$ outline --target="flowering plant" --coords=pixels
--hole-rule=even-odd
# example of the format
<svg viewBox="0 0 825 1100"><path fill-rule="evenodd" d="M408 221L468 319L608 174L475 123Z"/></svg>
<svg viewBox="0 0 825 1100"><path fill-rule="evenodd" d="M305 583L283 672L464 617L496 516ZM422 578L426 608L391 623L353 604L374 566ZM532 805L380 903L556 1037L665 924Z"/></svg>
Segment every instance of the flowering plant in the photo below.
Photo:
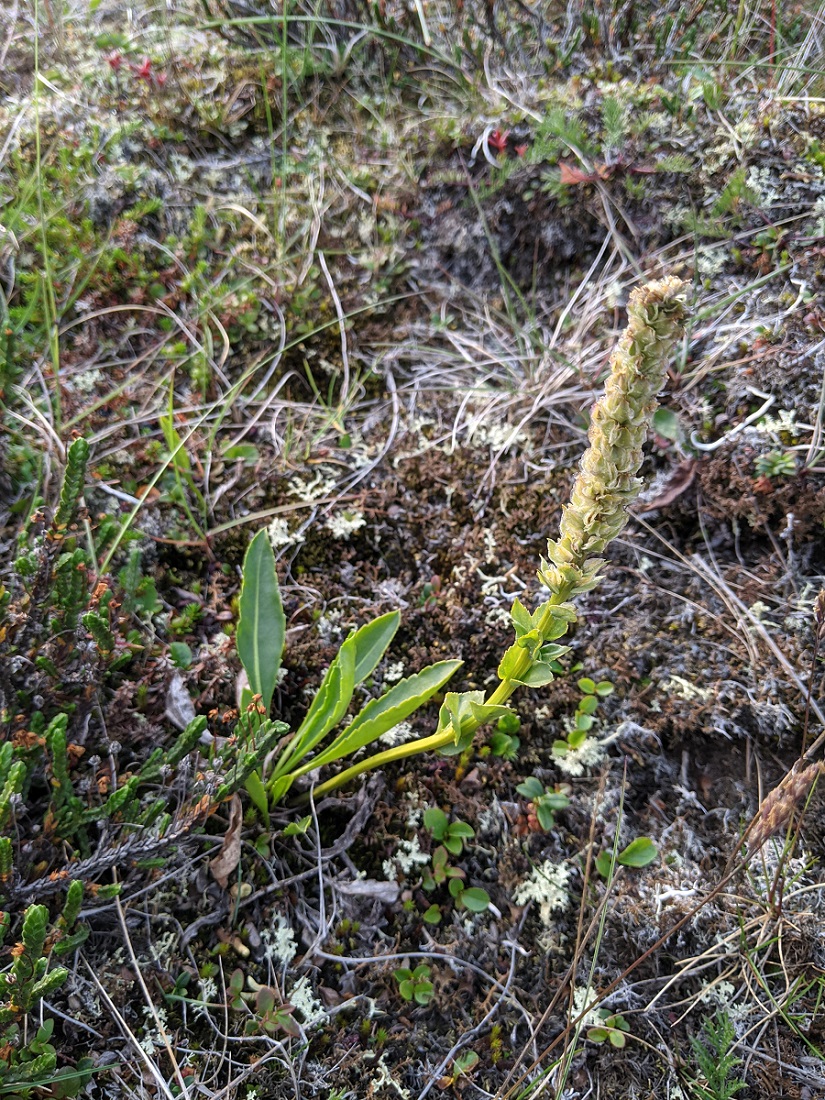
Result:
<svg viewBox="0 0 825 1100"><path fill-rule="evenodd" d="M571 600L596 586L604 561L601 554L628 522L628 510L643 484L637 476L642 460L642 448L664 379L668 355L682 333L685 314L681 280L670 277L635 290L628 305L629 322L611 359L605 392L592 411L586 451L568 505L564 508L558 540L548 540L547 560L542 559L538 575L550 597L532 612L517 598L510 612L516 640L505 652L498 668L499 684L487 698L481 690L445 694L435 733L366 757L314 788L318 796L367 771L422 752L460 753L468 746L480 725L512 714L507 701L520 686L539 688L554 680L553 663L570 648L558 643L578 614ZM397 612L378 618L349 636L330 666L299 730L284 743L267 783L270 799L279 801L299 775L349 756L373 742L431 698L462 663L444 660L397 684L381 698L372 700L324 750L317 747L346 714L355 686L376 668L398 626ZM252 688L268 712L283 648L283 617L273 555L263 531L251 543L245 562L237 645Z"/></svg>

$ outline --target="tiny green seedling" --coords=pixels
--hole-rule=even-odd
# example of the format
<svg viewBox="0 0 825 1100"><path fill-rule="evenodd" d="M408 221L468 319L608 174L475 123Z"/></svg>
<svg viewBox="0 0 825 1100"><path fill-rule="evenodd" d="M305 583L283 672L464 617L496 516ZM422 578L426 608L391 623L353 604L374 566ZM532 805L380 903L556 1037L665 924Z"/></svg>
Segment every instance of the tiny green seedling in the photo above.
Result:
<svg viewBox="0 0 825 1100"><path fill-rule="evenodd" d="M757 475L771 479L792 476L796 473L796 460L792 452L773 451L767 454L757 457L754 463L754 468Z"/></svg>
<svg viewBox="0 0 825 1100"><path fill-rule="evenodd" d="M516 790L532 804L532 811L538 826L547 833L555 826L555 813L569 806L570 802L568 795L570 791L570 787L566 785L561 785L552 790L545 787L536 777L532 776L517 786Z"/></svg>
<svg viewBox="0 0 825 1100"><path fill-rule="evenodd" d="M399 985L399 992L405 1001L413 1001L420 1005L427 1005L434 995L433 983L429 980L431 969L427 964L420 964L413 970L406 968L400 968L393 973Z"/></svg>
<svg viewBox="0 0 825 1100"><path fill-rule="evenodd" d="M440 808L434 807L424 812L424 825L431 833L435 840L439 841L450 854L457 856L461 854L465 840L473 839L474 831L470 825L460 821L450 822L446 814Z"/></svg>
<svg viewBox="0 0 825 1100"><path fill-rule="evenodd" d="M297 821L289 822L285 827L282 834L285 838L300 835L305 835L310 827L312 820L311 815L307 815Z"/></svg>
<svg viewBox="0 0 825 1100"><path fill-rule="evenodd" d="M490 897L484 889L477 887L466 887L465 882L466 875L464 871L449 864L447 850L442 844L434 850L431 858L432 868L425 868L422 875L422 888L429 892L448 882L448 891L459 909L465 909L476 913L485 911L490 906ZM442 916L442 907L435 903L430 905L423 915L425 922L431 924L438 924Z"/></svg>
<svg viewBox="0 0 825 1100"><path fill-rule="evenodd" d="M619 1014L613 1014L607 1009L600 1009L596 1011L602 1023L588 1029L587 1038L598 1045L608 1041L613 1048L622 1049L626 1044L626 1037L630 1030L629 1023Z"/></svg>
<svg viewBox="0 0 825 1100"><path fill-rule="evenodd" d="M457 1055L452 1064L451 1072L438 1080L437 1084L439 1089L443 1091L457 1084L462 1077L468 1076L479 1062L479 1056L474 1050L467 1050Z"/></svg>
<svg viewBox="0 0 825 1100"><path fill-rule="evenodd" d="M658 849L650 838L644 837L638 837L618 854L616 861L620 865L633 868L643 868L652 862L658 855ZM611 852L605 850L599 853L595 861L596 870L604 878L609 878L613 869L613 857Z"/></svg>
<svg viewBox="0 0 825 1100"><path fill-rule="evenodd" d="M516 713L508 713L501 716L496 724L496 728L489 740L489 749L492 755L509 762L515 761L521 742L516 735L521 726L521 721Z"/></svg>
<svg viewBox="0 0 825 1100"><path fill-rule="evenodd" d="M230 1007L237 1011L245 1011L250 1014L244 1029L247 1035L262 1033L269 1035L284 1034L298 1039L301 1035L300 1025L293 1015L295 1009L293 1005L280 1001L276 989L262 984L249 992L244 988L248 982L242 970L238 968L232 974L227 988Z"/></svg>
<svg viewBox="0 0 825 1100"><path fill-rule="evenodd" d="M562 756L581 747L595 722L594 715L602 699L610 695L614 690L614 685L608 680L596 682L586 676L576 682L583 695L576 709L573 727L565 740L557 739L553 744L552 750L555 756Z"/></svg>

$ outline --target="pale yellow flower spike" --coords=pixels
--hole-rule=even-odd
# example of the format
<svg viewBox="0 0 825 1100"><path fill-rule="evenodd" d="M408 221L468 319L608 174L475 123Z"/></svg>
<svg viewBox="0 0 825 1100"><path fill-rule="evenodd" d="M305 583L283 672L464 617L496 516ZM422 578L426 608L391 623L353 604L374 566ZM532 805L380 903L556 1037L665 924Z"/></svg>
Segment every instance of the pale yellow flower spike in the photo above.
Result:
<svg viewBox="0 0 825 1100"><path fill-rule="evenodd" d="M629 322L612 357L604 395L593 408L588 436L590 445L582 459L580 472L562 516L559 541L548 540L548 563L544 561L538 577L554 594L566 600L593 587L602 561L597 558L626 525L629 505L638 494L642 483L636 476L642 462L642 448L664 379L669 353L683 332L685 312L682 280L669 278L633 290L628 307Z"/></svg>

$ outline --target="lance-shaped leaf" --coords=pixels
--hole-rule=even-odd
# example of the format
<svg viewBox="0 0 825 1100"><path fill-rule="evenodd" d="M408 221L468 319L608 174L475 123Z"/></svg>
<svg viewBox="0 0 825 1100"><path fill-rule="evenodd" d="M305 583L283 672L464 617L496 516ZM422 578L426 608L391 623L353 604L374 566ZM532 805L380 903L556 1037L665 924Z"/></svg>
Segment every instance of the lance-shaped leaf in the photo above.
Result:
<svg viewBox="0 0 825 1100"><path fill-rule="evenodd" d="M260 694L268 715L280 667L284 647L286 626L278 582L274 555L266 530L261 530L252 539L246 553L243 566L243 579L239 605L239 620L237 632L237 648L253 694Z"/></svg>
<svg viewBox="0 0 825 1100"><path fill-rule="evenodd" d="M308 770L350 755L378 738L405 719L426 702L446 683L463 662L456 659L438 662L399 682L380 698L370 701L356 717L327 748L296 774L300 774Z"/></svg>
<svg viewBox="0 0 825 1100"><path fill-rule="evenodd" d="M274 772L273 782L283 776L305 757L337 725L348 709L355 686L372 673L384 654L396 632L400 621L400 612L390 612L364 625L347 638L327 671L316 695L301 725L279 759Z"/></svg>
<svg viewBox="0 0 825 1100"><path fill-rule="evenodd" d="M319 688L303 721L280 755L271 779L271 783L291 771L341 720L349 707L355 684L355 665L356 655L355 636L351 635L341 646L338 653L326 672Z"/></svg>
<svg viewBox="0 0 825 1100"><path fill-rule="evenodd" d="M393 611L373 620L357 630L353 636L355 647L355 683L359 684L371 674L385 653L397 630L400 623L400 612Z"/></svg>

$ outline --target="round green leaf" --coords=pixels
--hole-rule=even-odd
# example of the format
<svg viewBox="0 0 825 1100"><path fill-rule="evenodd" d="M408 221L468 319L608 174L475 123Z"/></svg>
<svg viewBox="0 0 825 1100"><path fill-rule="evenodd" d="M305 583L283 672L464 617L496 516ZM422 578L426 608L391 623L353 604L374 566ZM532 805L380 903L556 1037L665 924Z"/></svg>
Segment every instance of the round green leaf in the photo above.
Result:
<svg viewBox="0 0 825 1100"><path fill-rule="evenodd" d="M489 906L490 902L490 898L486 891L480 888L472 887L461 891L460 897L462 905L472 912L484 912Z"/></svg>
<svg viewBox="0 0 825 1100"><path fill-rule="evenodd" d="M658 849L649 837L640 837L631 842L618 856L618 862L625 866L637 868L643 867L655 860L658 854Z"/></svg>

